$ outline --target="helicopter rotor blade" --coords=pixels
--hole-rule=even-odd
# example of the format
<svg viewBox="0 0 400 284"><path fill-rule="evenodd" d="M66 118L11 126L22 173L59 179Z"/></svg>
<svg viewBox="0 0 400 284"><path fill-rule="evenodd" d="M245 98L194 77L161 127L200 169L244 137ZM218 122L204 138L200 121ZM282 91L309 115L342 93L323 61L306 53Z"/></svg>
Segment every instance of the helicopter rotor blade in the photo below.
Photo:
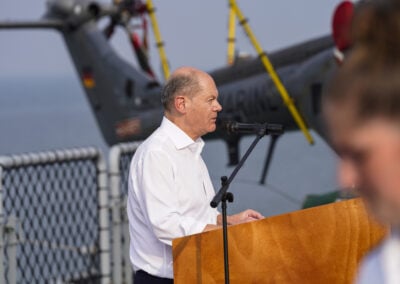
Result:
<svg viewBox="0 0 400 284"><path fill-rule="evenodd" d="M149 63L148 56L145 45L141 43L139 38L137 34L135 32L131 32L129 28L125 28L128 35L139 64L142 70L152 77L154 78L155 76L153 71Z"/></svg>
<svg viewBox="0 0 400 284"><path fill-rule="evenodd" d="M19 22L15 21L8 21L0 22L0 29L24 29L29 28L36 29L34 28L41 29L46 28L61 29L65 27L65 23L62 21L58 20L54 20L48 19L50 20L30 21L23 21Z"/></svg>
<svg viewBox="0 0 400 284"><path fill-rule="evenodd" d="M114 0L108 10L111 13L107 14L110 16L110 21L108 25L104 28L103 32L108 40L113 34L117 25L124 27L128 26L132 18L145 12L145 5L140 2L136 2L135 0ZM104 10L103 15L107 10L102 8L101 10ZM95 11L97 9L92 9Z"/></svg>
<svg viewBox="0 0 400 284"><path fill-rule="evenodd" d="M103 33L107 39L110 39L113 34L115 30L116 24L117 26L117 22L113 17L110 21L110 23L103 29Z"/></svg>

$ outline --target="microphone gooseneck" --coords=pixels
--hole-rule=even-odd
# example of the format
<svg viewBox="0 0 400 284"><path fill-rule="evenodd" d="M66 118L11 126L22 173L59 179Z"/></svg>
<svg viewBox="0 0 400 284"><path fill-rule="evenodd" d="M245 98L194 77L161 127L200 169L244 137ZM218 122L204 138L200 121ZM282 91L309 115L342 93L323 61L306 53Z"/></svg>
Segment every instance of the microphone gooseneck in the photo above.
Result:
<svg viewBox="0 0 400 284"><path fill-rule="evenodd" d="M258 123L240 123L232 121L228 121L222 125L222 128L225 129L228 133L245 134L257 134L261 132L259 131L265 131L263 132L267 135L278 135L282 134L284 130L283 126L279 124L275 124L265 123L264 124Z"/></svg>

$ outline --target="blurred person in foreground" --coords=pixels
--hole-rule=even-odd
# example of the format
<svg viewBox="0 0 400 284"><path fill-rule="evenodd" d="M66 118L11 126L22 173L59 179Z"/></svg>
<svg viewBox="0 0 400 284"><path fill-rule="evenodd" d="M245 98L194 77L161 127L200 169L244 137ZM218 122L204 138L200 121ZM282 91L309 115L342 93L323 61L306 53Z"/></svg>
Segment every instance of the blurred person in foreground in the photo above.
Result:
<svg viewBox="0 0 400 284"><path fill-rule="evenodd" d="M327 90L324 99L324 112L332 145L340 156L339 171L339 179L344 187L354 187L363 199L369 211L382 223L391 227L391 233L384 241L364 258L359 268L356 283L400 283L400 0L381 0L379 1L365 1L360 3L356 10L352 33L353 45L343 64L334 76Z"/></svg>
<svg viewBox="0 0 400 284"><path fill-rule="evenodd" d="M211 208L210 203L215 193L207 168L200 154L204 145L201 136L211 132L215 131L217 115L222 108L218 101L218 91L211 76L204 72L191 67L181 67L174 72L164 87L161 98L165 111L161 126L139 146L131 162L128 187L128 212L130 235L130 258L135 271L134 284L173 283L172 239L217 228L222 225L222 218L217 209ZM263 218L260 213L250 209L227 217L228 224L235 224Z"/></svg>

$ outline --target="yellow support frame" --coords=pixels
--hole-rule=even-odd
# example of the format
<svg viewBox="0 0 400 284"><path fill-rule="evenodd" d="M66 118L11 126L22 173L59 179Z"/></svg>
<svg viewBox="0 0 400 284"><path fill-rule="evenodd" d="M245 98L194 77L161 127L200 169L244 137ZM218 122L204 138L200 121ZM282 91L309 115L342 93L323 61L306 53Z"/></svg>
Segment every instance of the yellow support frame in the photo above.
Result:
<svg viewBox="0 0 400 284"><path fill-rule="evenodd" d="M236 25L235 27L236 21L236 15L234 9L230 5L229 9L228 36L227 58L227 61L228 65L232 65L234 63L235 57L235 43Z"/></svg>
<svg viewBox="0 0 400 284"><path fill-rule="evenodd" d="M229 5L233 8L239 20L240 25L242 25L247 35L259 56L266 70L270 76L279 92L285 104L288 108L292 116L310 144L315 143L311 135L306 126L305 122L294 104L292 99L289 95L286 89L282 83L267 55L262 48L247 22L247 20L239 8L235 0L229 0Z"/></svg>
<svg viewBox="0 0 400 284"><path fill-rule="evenodd" d="M166 80L170 77L170 72L167 58L164 47L164 43L162 40L161 34L159 30L158 23L155 14L155 8L151 0L146 0L146 4L149 15L152 25L157 47L158 49L161 62L164 76L165 81Z"/></svg>

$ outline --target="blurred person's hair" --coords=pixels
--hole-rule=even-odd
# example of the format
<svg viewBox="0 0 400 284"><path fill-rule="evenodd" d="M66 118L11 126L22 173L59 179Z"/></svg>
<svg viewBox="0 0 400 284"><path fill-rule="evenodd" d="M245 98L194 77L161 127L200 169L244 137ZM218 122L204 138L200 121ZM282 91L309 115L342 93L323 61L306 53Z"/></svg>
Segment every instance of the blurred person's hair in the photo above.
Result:
<svg viewBox="0 0 400 284"><path fill-rule="evenodd" d="M400 0L371 0L361 2L357 7L352 27L352 49L347 55L343 64L334 75L327 88L325 100L341 105L352 106L355 120L361 121L378 116L393 119L400 119Z"/></svg>

